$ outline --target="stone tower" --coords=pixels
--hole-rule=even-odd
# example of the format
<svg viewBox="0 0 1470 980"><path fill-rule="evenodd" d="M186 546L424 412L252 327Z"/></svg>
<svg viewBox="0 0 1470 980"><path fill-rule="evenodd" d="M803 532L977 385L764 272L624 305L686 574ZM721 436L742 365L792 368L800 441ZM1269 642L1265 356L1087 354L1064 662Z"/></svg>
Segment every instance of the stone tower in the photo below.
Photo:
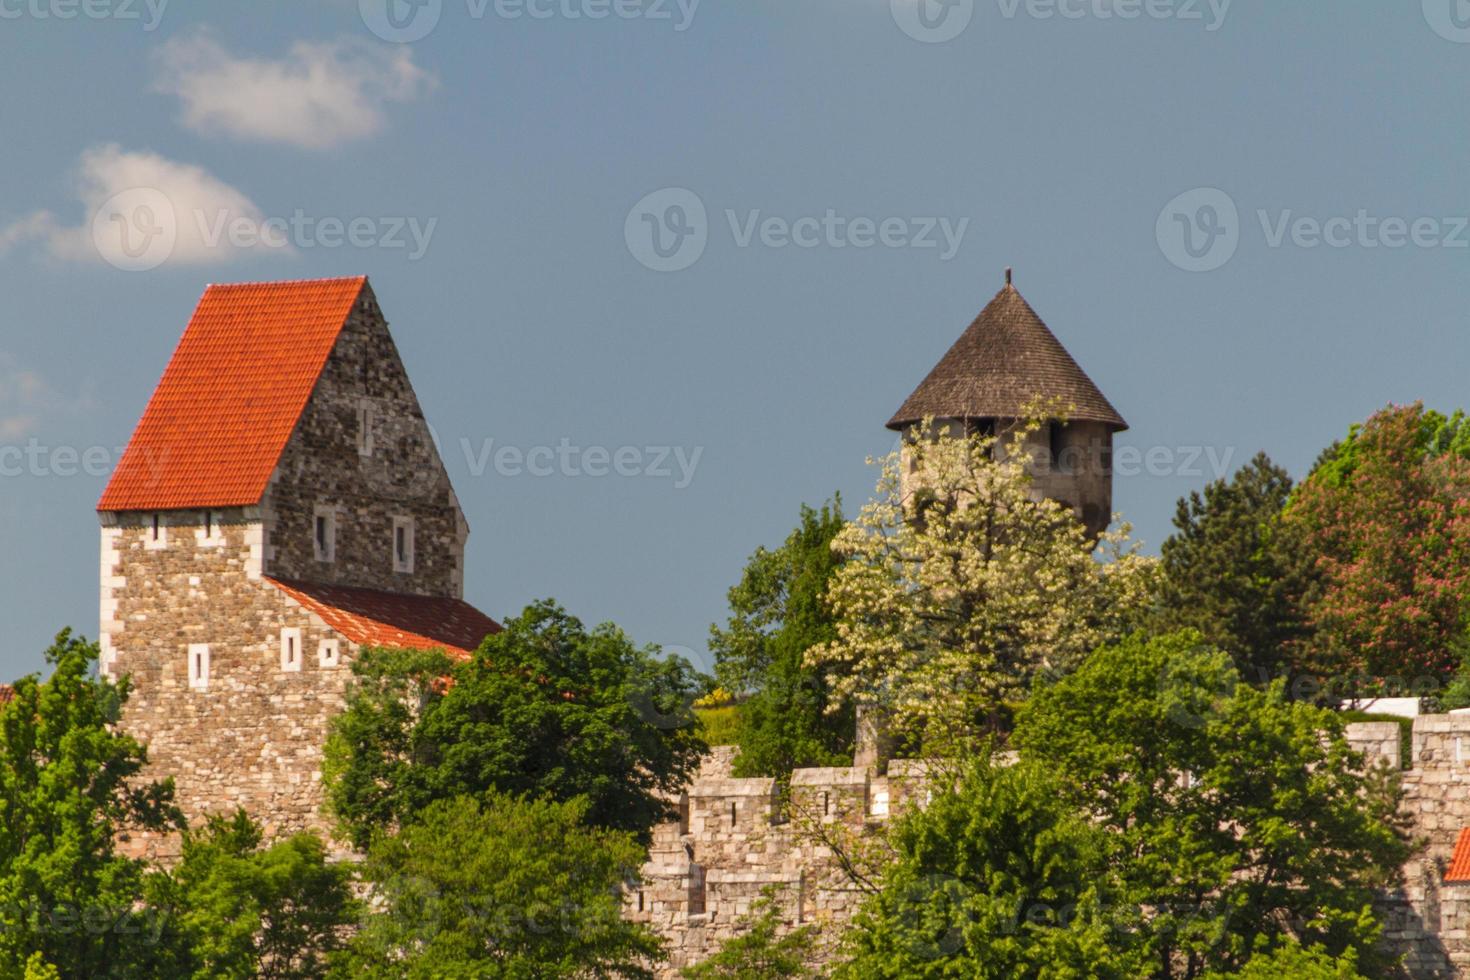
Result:
<svg viewBox="0 0 1470 980"><path fill-rule="evenodd" d="M179 805L190 820L242 806L272 834L322 827L320 761L328 720L340 706L351 659L364 644L443 649L464 656L499 626L462 600L466 522L371 287L363 278L208 286L100 501L102 671L132 678L122 724L149 747L151 776L175 778ZM134 838L128 850L167 856L174 842Z"/></svg>
<svg viewBox="0 0 1470 980"><path fill-rule="evenodd" d="M1127 428L1127 424L1012 284L1009 268L1004 287L988 304L886 424L889 428L912 436L923 419L933 417L936 430L956 434L979 431L1000 436L1027 416L1029 407L1038 403L1061 404L1067 411L1066 420L1053 420L1027 442L1036 461L1032 474L1037 494L1071 506L1094 537L1109 525L1112 512L1112 435Z"/></svg>

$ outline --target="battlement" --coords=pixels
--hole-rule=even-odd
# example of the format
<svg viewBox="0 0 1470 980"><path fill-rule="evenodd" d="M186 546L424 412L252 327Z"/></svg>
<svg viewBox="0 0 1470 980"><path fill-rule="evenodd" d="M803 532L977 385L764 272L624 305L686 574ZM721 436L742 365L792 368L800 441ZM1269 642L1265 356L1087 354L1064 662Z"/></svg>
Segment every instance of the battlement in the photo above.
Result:
<svg viewBox="0 0 1470 980"><path fill-rule="evenodd" d="M1466 714L1419 715L1412 722L1409 750L1405 759L1402 726L1396 722L1361 722L1345 726L1348 743L1372 762L1400 772L1404 795L1401 810L1410 823L1410 833L1424 845L1405 865L1403 891L1385 897L1380 910L1385 914L1385 939L1404 956L1404 965L1411 976L1470 976L1470 884L1444 880L1461 830L1470 826L1470 713Z"/></svg>
<svg viewBox="0 0 1470 980"><path fill-rule="evenodd" d="M630 919L647 923L669 944L671 956L659 975L674 978L684 966L700 961L740 932L741 925L763 893L770 889L788 927L813 924L834 926L821 932L813 961L822 959L863 897L836 861L832 843L856 839L928 798L928 767L920 761L891 761L887 777L874 777L865 766L795 769L785 786L773 778L734 778L731 772L734 750L722 746L712 751L679 800L680 821L656 827L641 888L628 896L625 913Z"/></svg>

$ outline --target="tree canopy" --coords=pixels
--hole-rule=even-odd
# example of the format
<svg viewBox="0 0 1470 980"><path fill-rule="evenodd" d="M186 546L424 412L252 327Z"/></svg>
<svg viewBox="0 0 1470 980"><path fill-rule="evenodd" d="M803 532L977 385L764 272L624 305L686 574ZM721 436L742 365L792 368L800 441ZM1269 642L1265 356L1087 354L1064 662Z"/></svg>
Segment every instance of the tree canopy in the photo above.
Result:
<svg viewBox="0 0 1470 980"><path fill-rule="evenodd" d="M1219 480L1179 501L1173 523L1177 531L1162 545L1161 607L1158 626L1165 631L1182 628L1198 629L1206 641L1229 654L1244 679L1262 685L1287 669L1294 649L1306 636L1302 599L1309 580L1300 549L1294 546L1289 527L1283 529L1281 517L1293 486L1289 475L1261 452L1228 480Z"/></svg>
<svg viewBox="0 0 1470 980"><path fill-rule="evenodd" d="M1095 543L1074 513L1053 500L1035 499L1024 440L1035 425L1023 427L1003 444L986 435L911 440L904 460L894 453L883 462L875 497L837 537L834 545L845 560L835 573L828 594L836 618L837 636L809 651L808 663L832 672L839 697L877 709L898 737L923 737L928 754L949 752L999 728L1005 706L1022 698L1037 677L1070 671L1097 645L1123 635L1147 609L1156 565L1127 542L1127 528L1106 532Z"/></svg>
<svg viewBox="0 0 1470 980"><path fill-rule="evenodd" d="M161 975L209 980L220 978L275 980L308 980L326 975L328 961L343 944L345 928L357 922L357 903L351 895L352 866L328 861L324 843L313 834L299 833L264 846L260 827L242 810L228 817L217 814L184 834L181 860L174 870L151 876L148 890L151 903L167 920L166 934L173 958Z"/></svg>
<svg viewBox="0 0 1470 980"><path fill-rule="evenodd" d="M633 878L644 853L631 834L588 827L589 804L582 798L568 803L515 799L492 791L474 799L467 797L432 802L396 835L380 835L371 847L363 873L379 900L379 910L368 916L332 973L343 980L440 980L444 978L510 978L652 977L647 962L661 953L659 943L646 928L621 918L622 886Z"/></svg>
<svg viewBox="0 0 1470 980"><path fill-rule="evenodd" d="M725 688L748 695L740 706L739 753L733 766L737 776L784 776L796 768L850 764L855 726L852 706L835 701L826 672L805 662L807 650L836 638L832 615L824 600L827 587L841 560L830 545L845 525L838 497L818 510L803 505L798 526L777 550L758 549L749 560L739 583L728 591L731 613L726 628L711 627L711 649L717 658L716 676Z"/></svg>
<svg viewBox="0 0 1470 980"><path fill-rule="evenodd" d="M1417 405L1388 407L1352 429L1346 440L1328 450L1294 495L1284 517L1322 579L1309 596L1308 617L1313 632L1305 648L1304 665L1323 675L1427 680L1427 688L1448 677L1457 665L1454 646L1465 625L1470 583L1470 431L1458 413L1448 418Z"/></svg>
<svg viewBox="0 0 1470 980"><path fill-rule="evenodd" d="M553 602L539 602L508 622L466 661L455 661L438 652L365 650L353 665L355 681L344 710L332 723L323 770L329 802L347 836L359 849L368 846L375 831L406 825L432 802L495 792L543 797L564 802L582 796L591 824L646 835L654 823L674 815L668 799L687 781L705 750L690 706L698 692L697 677L686 661L634 646L625 634L609 623L590 631Z"/></svg>
<svg viewBox="0 0 1470 980"><path fill-rule="evenodd" d="M1056 772L1070 802L1109 833L1115 871L1124 884L1129 907L1151 910L1141 925L1155 976L1190 978L1210 969L1237 970L1255 953L1291 941L1320 946L1334 957L1353 949L1371 967L1379 928L1371 906L1378 890L1396 883L1409 848L1403 837L1396 772L1366 765L1343 737L1343 722L1335 713L1287 698L1280 680L1264 690L1242 683L1228 656L1205 645L1197 632L1186 631L1161 637L1134 636L1098 651L1076 673L1039 692L1023 708L1013 737L1023 756Z"/></svg>
<svg viewBox="0 0 1470 980"><path fill-rule="evenodd" d="M1140 975L1141 958L1130 936L1128 916L1118 920L1122 889L1110 870L1107 834L1070 805L1055 775L1038 765L999 766L982 756L946 791L942 786L929 805L901 822L892 833L897 859L885 873L881 889L861 909L847 937L847 959L835 974L842 980L929 978L993 978L997 980L1066 977L1129 979Z"/></svg>
<svg viewBox="0 0 1470 980"><path fill-rule="evenodd" d="M144 901L146 865L115 853L114 841L124 829L160 830L181 825L169 782L149 782L140 776L147 759L143 746L116 726L130 686L92 674L99 653L96 645L62 631L46 654L51 677L27 676L14 684L14 699L0 711L0 975L15 976L50 968L67 978L125 978L158 976L162 917Z"/></svg>

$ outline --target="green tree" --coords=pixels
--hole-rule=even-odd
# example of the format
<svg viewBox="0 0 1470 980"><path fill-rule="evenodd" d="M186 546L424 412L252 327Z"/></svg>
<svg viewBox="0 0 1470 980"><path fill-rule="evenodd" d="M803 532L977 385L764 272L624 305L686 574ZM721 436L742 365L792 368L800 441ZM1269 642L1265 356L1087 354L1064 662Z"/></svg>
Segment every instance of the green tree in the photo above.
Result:
<svg viewBox="0 0 1470 980"><path fill-rule="evenodd" d="M1026 441L1040 423L1021 425L1003 444L986 435L911 440L902 459L896 453L885 460L876 495L833 544L846 559L833 577L828 596L837 621L837 637L808 651L808 663L832 672L836 694L876 711L896 738L921 738L927 755L956 754L986 734L1004 728L1007 706L1022 698L1038 678L1072 670L1095 646L1124 634L1146 610L1154 588L1156 562L1138 555L1125 526L1093 540L1073 512L1054 500L1038 499L1030 474L1034 462Z"/></svg>
<svg viewBox="0 0 1470 980"><path fill-rule="evenodd" d="M1342 980L1367 980L1357 969L1357 955L1350 950L1336 957L1330 955L1320 947L1305 948L1294 943L1287 943L1267 952L1252 956L1242 969L1235 973L1212 973L1206 975L1206 980L1226 980L1231 977L1240 980Z"/></svg>
<svg viewBox="0 0 1470 980"><path fill-rule="evenodd" d="M379 910L368 915L332 974L348 980L367 978L438 980L445 978L509 978L652 977L648 964L661 955L658 940L644 927L621 918L622 890L644 857L632 834L588 828L588 805L582 798L568 803L520 800L490 792L476 800L466 797L434 802L396 835L379 835L370 850L363 871Z"/></svg>
<svg viewBox="0 0 1470 980"><path fill-rule="evenodd" d="M351 868L345 864L330 864L320 838L302 832L263 848L261 830L242 809L231 817L211 816L201 829L184 834L181 861L172 873L155 875L149 888L155 907L166 911L177 957L168 973L177 977L300 980L325 976L330 955L343 945L345 928L357 920L357 904L351 894Z"/></svg>
<svg viewBox="0 0 1470 980"><path fill-rule="evenodd" d="M355 682L328 738L324 768L328 799L346 836L359 848L367 847L375 831L404 825L432 801L497 791L567 800L583 796L592 824L646 835L654 823L672 816L671 798L688 780L706 749L690 706L700 689L693 669L683 659L661 656L655 647L638 648L611 623L590 631L551 601L534 604L489 638L470 659L456 662L439 652L366 650L353 665Z"/></svg>
<svg viewBox="0 0 1470 980"><path fill-rule="evenodd" d="M159 917L143 903L145 864L116 854L113 843L124 828L162 830L179 824L170 783L142 780L146 750L116 726L129 684L93 675L98 647L63 630L45 656L53 671L47 681L31 675L14 684L14 699L0 711L0 976L21 976L30 968L42 976L48 967L66 979L157 976Z"/></svg>
<svg viewBox="0 0 1470 980"><path fill-rule="evenodd" d="M740 934L725 941L717 952L696 965L684 969L683 976L689 980L768 980L773 977L791 980L809 980L817 975L806 965L806 956L818 931L815 926L803 926L781 934L783 919L773 891L768 888L752 907L751 913L743 923Z"/></svg>
<svg viewBox="0 0 1470 980"><path fill-rule="evenodd" d="M1153 639L1140 634L1096 652L1076 673L1037 693L1023 709L1013 738L1023 757L1055 771L1070 800L1110 833L1115 873L1125 882L1129 907L1152 910L1141 926L1155 977L1196 977L1208 970L1238 970L1252 954L1292 940L1321 945L1333 957L1355 948L1368 961L1380 931L1371 906L1377 890L1397 884L1409 848L1403 837L1395 772L1371 767L1345 741L1342 721L1334 713L1287 699L1280 680L1264 691L1240 682L1228 655L1205 646L1198 632L1184 631Z"/></svg>
<svg viewBox="0 0 1470 980"><path fill-rule="evenodd" d="M1209 642L1229 654L1244 679L1263 685L1283 671L1291 651L1306 635L1302 597L1307 586L1301 561L1280 518L1293 486L1289 475L1261 452L1228 480L1219 480L1179 501L1174 522L1176 533L1163 543L1160 624L1163 631L1193 627Z"/></svg>
<svg viewBox="0 0 1470 980"><path fill-rule="evenodd" d="M1088 822L1070 802L1054 774L1032 763L1002 767L981 756L951 789L936 794L928 806L900 822L892 835L898 858L885 874L881 888L859 912L845 939L850 957L836 975L857 980L924 978L1132 978L1140 975L1141 960L1129 937L1130 916L1116 905L1123 893L1110 869L1107 832Z"/></svg>
<svg viewBox="0 0 1470 980"><path fill-rule="evenodd" d="M724 630L712 625L710 646L717 659L716 678L730 691L750 693L740 708L739 752L734 765L737 776L781 776L801 767L850 764L855 727L853 706L835 703L825 672L804 663L808 649L837 638L832 616L824 601L827 586L840 561L831 544L844 525L839 496L818 510L802 505L799 525L777 550L758 549L748 561L740 582L728 592L731 614Z"/></svg>

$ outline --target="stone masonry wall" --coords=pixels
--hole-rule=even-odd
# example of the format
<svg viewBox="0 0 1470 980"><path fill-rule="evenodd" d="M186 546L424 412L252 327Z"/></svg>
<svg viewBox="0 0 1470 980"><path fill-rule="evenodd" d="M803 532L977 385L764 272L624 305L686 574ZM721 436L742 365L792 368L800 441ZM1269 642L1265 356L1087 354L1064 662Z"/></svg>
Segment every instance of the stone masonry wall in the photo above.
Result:
<svg viewBox="0 0 1470 980"><path fill-rule="evenodd" d="M409 379L370 287L364 286L277 466L263 504L266 574L277 577L406 593L463 598L463 549L469 531ZM393 560L394 517L413 518L414 557L412 573L396 571ZM335 556L331 562L317 560L314 537L317 507L331 507L336 521ZM359 453L359 410L365 404L371 409L372 449L368 457Z"/></svg>
<svg viewBox="0 0 1470 980"><path fill-rule="evenodd" d="M769 887L788 927L822 926L809 957L814 965L829 959L844 927L864 897L839 866L827 841L856 839L875 828L890 814L888 780L870 777L865 768L806 769L793 772L787 804L783 806L774 779L736 779L730 776L731 748L715 748L680 801L681 821L656 827L641 889L628 895L626 915L647 924L669 944L670 959L659 967L659 978L676 978L684 967L709 957L726 940L740 934L753 905ZM896 761L889 766L907 774L903 802L893 812L921 797L922 767Z"/></svg>
<svg viewBox="0 0 1470 980"><path fill-rule="evenodd" d="M185 511L165 514L162 546L153 546L150 515L120 515L115 525L103 527L105 669L114 676L130 675L133 690L123 712L122 726L149 747L149 778L174 777L180 806L191 821L243 805L271 836L308 828L322 829L320 763L328 718L341 708L351 645L260 576L261 524L239 509L214 517L215 536L207 539L200 516ZM202 689L189 685L190 646L208 645L208 682ZM290 626L300 630L299 670L282 668L281 630ZM129 851L168 857L176 841L135 836ZM317 648L325 638L339 641L339 666L323 667Z"/></svg>
<svg viewBox="0 0 1470 980"><path fill-rule="evenodd" d="M1424 715L1414 719L1409 768L1403 771L1404 809L1413 833L1425 846L1406 863L1404 892L1384 898L1385 936L1395 951L1402 954L1406 975L1413 977L1470 977L1470 884L1446 884L1444 878L1460 829L1470 826L1470 715ZM1396 770L1401 766L1399 725L1391 723L1361 723L1348 726L1349 741L1358 749Z"/></svg>
<svg viewBox="0 0 1470 980"><path fill-rule="evenodd" d="M877 830L884 821L927 803L931 778L924 763L907 760L890 761L887 777L870 777L864 768L798 770L792 775L790 807L781 806L774 779L731 779L732 748L715 749L681 799L681 821L657 827L641 890L628 896L627 917L647 923L667 942L672 956L657 975L666 980L717 951L722 942L742 933L742 920L764 888L773 886L787 929L808 923L825 926L809 957L814 966L823 964L863 896L850 884L813 826L837 827L851 839ZM1424 715L1413 721L1412 765L1403 771L1404 809L1414 835L1425 846L1406 863L1404 889L1381 897L1385 941L1403 960L1403 976L1411 978L1470 978L1470 884L1445 884L1444 878L1460 829L1470 827L1470 714L1466 715ZM1372 763L1401 769L1401 729L1397 723L1348 724L1347 740Z"/></svg>

